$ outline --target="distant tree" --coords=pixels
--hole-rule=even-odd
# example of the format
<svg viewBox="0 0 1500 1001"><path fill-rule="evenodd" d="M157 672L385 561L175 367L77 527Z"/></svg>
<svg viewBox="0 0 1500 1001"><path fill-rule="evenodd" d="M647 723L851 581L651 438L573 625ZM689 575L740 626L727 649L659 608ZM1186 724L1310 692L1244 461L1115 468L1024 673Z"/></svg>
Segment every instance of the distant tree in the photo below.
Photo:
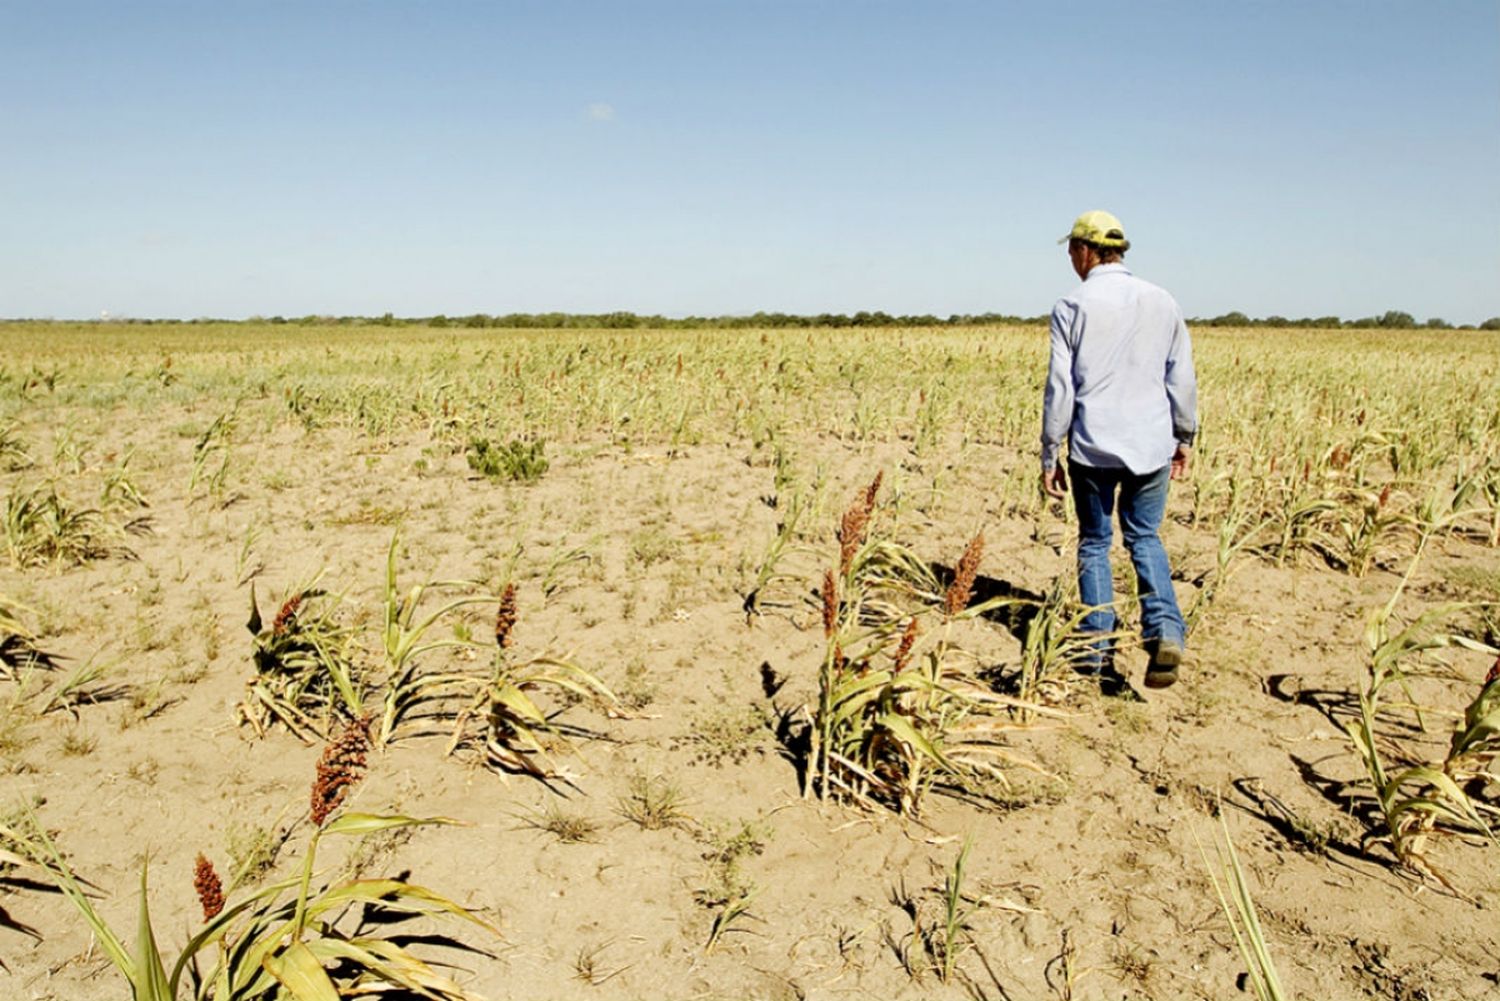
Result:
<svg viewBox="0 0 1500 1001"><path fill-rule="evenodd" d="M428 320L426 325L433 328L446 328L450 325L447 315L439 314L432 317Z"/></svg>
<svg viewBox="0 0 1500 1001"><path fill-rule="evenodd" d="M1208 326L1251 326L1253 322L1250 317L1239 311L1232 311L1205 321Z"/></svg>
<svg viewBox="0 0 1500 1001"><path fill-rule="evenodd" d="M1389 310L1376 321L1376 326L1387 329L1414 329L1417 325L1414 317L1408 313L1396 310Z"/></svg>
<svg viewBox="0 0 1500 1001"><path fill-rule="evenodd" d="M1432 317L1427 320L1424 326L1429 329L1452 329L1452 324L1440 317Z"/></svg>
<svg viewBox="0 0 1500 1001"><path fill-rule="evenodd" d="M1479 329L1489 331L1500 330L1500 317L1491 317L1479 324Z"/></svg>

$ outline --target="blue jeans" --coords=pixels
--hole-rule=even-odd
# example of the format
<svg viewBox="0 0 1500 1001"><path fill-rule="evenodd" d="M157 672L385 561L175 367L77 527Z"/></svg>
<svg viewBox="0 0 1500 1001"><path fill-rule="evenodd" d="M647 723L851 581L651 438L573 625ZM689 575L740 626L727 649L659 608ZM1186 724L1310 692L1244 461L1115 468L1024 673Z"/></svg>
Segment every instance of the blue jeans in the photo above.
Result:
<svg viewBox="0 0 1500 1001"><path fill-rule="evenodd" d="M1166 551L1158 533L1166 505L1170 467L1139 476L1123 468L1097 468L1069 462L1071 489L1079 522L1078 564L1079 592L1082 603L1095 609L1082 622L1083 631L1110 632L1116 628L1110 558L1113 514L1117 495L1121 530L1137 575L1143 638L1147 641L1165 639L1185 642L1185 624L1174 593Z"/></svg>

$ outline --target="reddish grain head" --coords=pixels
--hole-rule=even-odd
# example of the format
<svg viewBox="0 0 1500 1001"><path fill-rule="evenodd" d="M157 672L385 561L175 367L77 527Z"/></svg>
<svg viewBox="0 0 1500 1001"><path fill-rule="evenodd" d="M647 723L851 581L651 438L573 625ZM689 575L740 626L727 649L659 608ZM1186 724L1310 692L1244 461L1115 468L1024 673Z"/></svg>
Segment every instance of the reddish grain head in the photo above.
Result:
<svg viewBox="0 0 1500 1001"><path fill-rule="evenodd" d="M860 545L864 542L875 500L883 479L883 472L879 472L869 486L856 496L842 516L836 535L840 545L840 575L847 574Z"/></svg>
<svg viewBox="0 0 1500 1001"><path fill-rule="evenodd" d="M513 641L512 632L517 620L517 609L516 588L513 582L506 586L498 607L495 623L495 635L497 644L501 649L508 648Z"/></svg>
<svg viewBox="0 0 1500 1001"><path fill-rule="evenodd" d="M944 595L944 609L947 616L951 618L966 608L972 595L973 586L983 554L984 538L982 530L972 538L966 547L955 569L953 579Z"/></svg>
<svg viewBox="0 0 1500 1001"><path fill-rule="evenodd" d="M211 920L222 911L225 901L221 880L210 861L200 853L196 859L193 884L202 908L205 922Z"/></svg>
<svg viewBox="0 0 1500 1001"><path fill-rule="evenodd" d="M311 794L311 815L314 825L321 827L329 815L341 805L351 787L363 777L370 745L370 717L348 721L343 729L325 748L317 765L316 775Z"/></svg>
<svg viewBox="0 0 1500 1001"><path fill-rule="evenodd" d="M892 674L899 674L909 665L913 648L919 632L919 623L917 618L913 616L904 631L893 660Z"/></svg>
<svg viewBox="0 0 1500 1001"><path fill-rule="evenodd" d="M296 617L305 598L305 592L300 592L287 599L281 607L273 622L272 633L276 636L284 636L295 624Z"/></svg>

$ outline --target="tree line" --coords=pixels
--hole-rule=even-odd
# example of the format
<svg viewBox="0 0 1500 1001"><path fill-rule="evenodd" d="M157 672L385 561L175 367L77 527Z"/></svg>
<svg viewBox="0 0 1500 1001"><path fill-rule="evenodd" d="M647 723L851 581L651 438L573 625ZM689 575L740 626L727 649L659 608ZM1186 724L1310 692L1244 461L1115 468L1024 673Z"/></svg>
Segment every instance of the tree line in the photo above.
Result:
<svg viewBox="0 0 1500 1001"><path fill-rule="evenodd" d="M176 323L205 324L231 323L315 326L345 326L368 325L396 327L542 329L688 329L918 327L970 327L1000 325L1046 325L1048 315L1026 316L999 313L953 314L943 317L930 314L891 314L881 311L805 314L760 312L744 315L670 317L622 311L600 313L570 313L566 312L447 315L398 317L389 312L378 316L307 315L299 317L255 316L239 321L203 317L187 320L119 317L97 322L143 325ZM1212 317L1189 318L1189 325L1212 327L1336 329L1443 330L1500 330L1500 317L1492 317L1478 324L1452 324L1438 316L1420 322L1410 313L1391 309L1380 315L1347 320L1334 316L1291 318L1275 315L1259 318L1235 311ZM16 319L2 322L52 322Z"/></svg>

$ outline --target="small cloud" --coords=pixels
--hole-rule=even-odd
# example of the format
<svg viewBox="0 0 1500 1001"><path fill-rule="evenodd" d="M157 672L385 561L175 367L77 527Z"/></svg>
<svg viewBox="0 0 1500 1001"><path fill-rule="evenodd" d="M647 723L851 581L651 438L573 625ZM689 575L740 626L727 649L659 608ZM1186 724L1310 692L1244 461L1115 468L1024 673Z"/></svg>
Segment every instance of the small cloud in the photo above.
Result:
<svg viewBox="0 0 1500 1001"><path fill-rule="evenodd" d="M610 103L596 102L588 105L586 109L586 115L589 120L597 122L613 121L615 117L615 109Z"/></svg>

